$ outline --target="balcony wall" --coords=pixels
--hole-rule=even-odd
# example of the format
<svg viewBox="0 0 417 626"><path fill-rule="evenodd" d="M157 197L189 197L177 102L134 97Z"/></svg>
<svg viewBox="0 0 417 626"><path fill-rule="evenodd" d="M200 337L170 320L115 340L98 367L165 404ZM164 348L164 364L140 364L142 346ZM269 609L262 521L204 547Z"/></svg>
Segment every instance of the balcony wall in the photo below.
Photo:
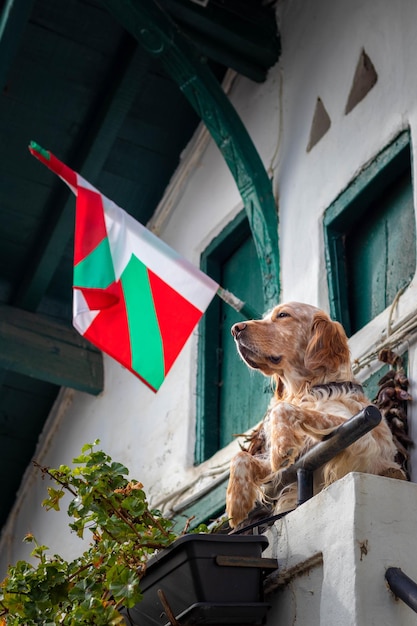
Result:
<svg viewBox="0 0 417 626"><path fill-rule="evenodd" d="M388 567L399 567L412 579L417 581L417 484L352 472L277 522L268 533L270 544L264 556L277 557L279 570L268 577L266 584L266 600L272 604L267 620L267 626L366 626L377 625L416 626L417 614L392 594L385 580L385 572Z"/></svg>

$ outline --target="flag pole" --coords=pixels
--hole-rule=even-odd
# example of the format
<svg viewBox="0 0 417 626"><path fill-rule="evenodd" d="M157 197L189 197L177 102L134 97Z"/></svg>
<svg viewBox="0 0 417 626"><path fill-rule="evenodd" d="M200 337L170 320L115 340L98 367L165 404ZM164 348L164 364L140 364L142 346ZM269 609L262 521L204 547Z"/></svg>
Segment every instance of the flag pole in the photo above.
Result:
<svg viewBox="0 0 417 626"><path fill-rule="evenodd" d="M219 286L217 294L221 299L235 310L241 314L248 319L259 319L263 316L254 309L249 305L238 298L232 293L225 289Z"/></svg>

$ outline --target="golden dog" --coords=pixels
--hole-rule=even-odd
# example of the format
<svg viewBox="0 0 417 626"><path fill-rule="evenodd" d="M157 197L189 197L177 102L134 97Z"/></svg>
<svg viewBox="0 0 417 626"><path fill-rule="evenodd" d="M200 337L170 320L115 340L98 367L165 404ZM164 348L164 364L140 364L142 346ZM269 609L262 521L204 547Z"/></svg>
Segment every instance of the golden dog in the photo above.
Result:
<svg viewBox="0 0 417 626"><path fill-rule="evenodd" d="M258 444L252 451L241 450L232 460L226 500L226 509L230 524L233 528L245 519L257 500L263 500L262 486L283 469L292 464L305 451L363 408L371 404L358 383L354 380L346 334L340 324L331 320L325 312L313 306L301 303L293 302L277 306L264 319L236 323L231 330L240 356L249 367L274 378L275 392L264 420L256 432ZM391 432L383 419L375 428L335 457L315 473L315 492L352 471L399 477L404 477L400 467L394 460L396 449ZM277 511L295 507L296 489L293 485L274 495L277 502Z"/></svg>

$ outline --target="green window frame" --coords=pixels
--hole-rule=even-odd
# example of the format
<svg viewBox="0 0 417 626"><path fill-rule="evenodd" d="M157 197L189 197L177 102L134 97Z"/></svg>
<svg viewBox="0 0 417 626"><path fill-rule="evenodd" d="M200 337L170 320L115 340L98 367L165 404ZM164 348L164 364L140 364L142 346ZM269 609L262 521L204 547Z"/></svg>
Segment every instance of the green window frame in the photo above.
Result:
<svg viewBox="0 0 417 626"><path fill-rule="evenodd" d="M372 374L365 379L362 383L363 388L367 397L374 403L380 388L378 383L384 375L388 373L392 368L389 364L383 364ZM402 366L406 375L408 375L408 369L409 355L408 350L400 355L402 362Z"/></svg>
<svg viewBox="0 0 417 626"><path fill-rule="evenodd" d="M367 166L325 212L323 222L330 309L332 317L342 323L348 335L354 334L392 303L398 291L405 288L412 280L416 267L416 230L413 197L409 131L404 131Z"/></svg>
<svg viewBox="0 0 417 626"><path fill-rule="evenodd" d="M199 326L196 438L195 460L197 464L209 459L213 454L233 440L233 436L243 432L256 424L264 415L271 394L270 381L257 372L250 371L238 356L230 330L233 323L243 320L242 316L219 298L215 298L206 312ZM264 301L261 270L249 224L245 213L241 212L204 251L201 260L201 268L228 290L233 292L237 284L239 292L234 294L262 314L264 307Z"/></svg>

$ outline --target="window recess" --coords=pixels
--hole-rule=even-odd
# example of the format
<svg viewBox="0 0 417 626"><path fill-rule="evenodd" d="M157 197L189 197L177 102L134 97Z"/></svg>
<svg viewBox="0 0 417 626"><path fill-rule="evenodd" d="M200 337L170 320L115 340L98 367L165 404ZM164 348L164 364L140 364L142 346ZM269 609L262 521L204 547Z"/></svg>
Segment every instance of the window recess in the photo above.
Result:
<svg viewBox="0 0 417 626"><path fill-rule="evenodd" d="M233 324L244 319L241 315L217 297L213 300L200 323L197 390L197 417L195 462L199 463L209 458L217 451L231 442L237 434L241 434L252 427L263 417L271 394L269 380L257 372L249 370L238 355L230 330ZM201 268L226 289L261 313L264 309L264 303L261 271L255 246L247 218L243 212L210 244L203 254Z"/></svg>
<svg viewBox="0 0 417 626"><path fill-rule="evenodd" d="M324 232L326 263L331 315L343 324L348 335L353 335L392 303L398 291L405 288L412 281L416 268L416 229L412 182L409 132L404 132L366 167L326 211L324 217Z"/></svg>

